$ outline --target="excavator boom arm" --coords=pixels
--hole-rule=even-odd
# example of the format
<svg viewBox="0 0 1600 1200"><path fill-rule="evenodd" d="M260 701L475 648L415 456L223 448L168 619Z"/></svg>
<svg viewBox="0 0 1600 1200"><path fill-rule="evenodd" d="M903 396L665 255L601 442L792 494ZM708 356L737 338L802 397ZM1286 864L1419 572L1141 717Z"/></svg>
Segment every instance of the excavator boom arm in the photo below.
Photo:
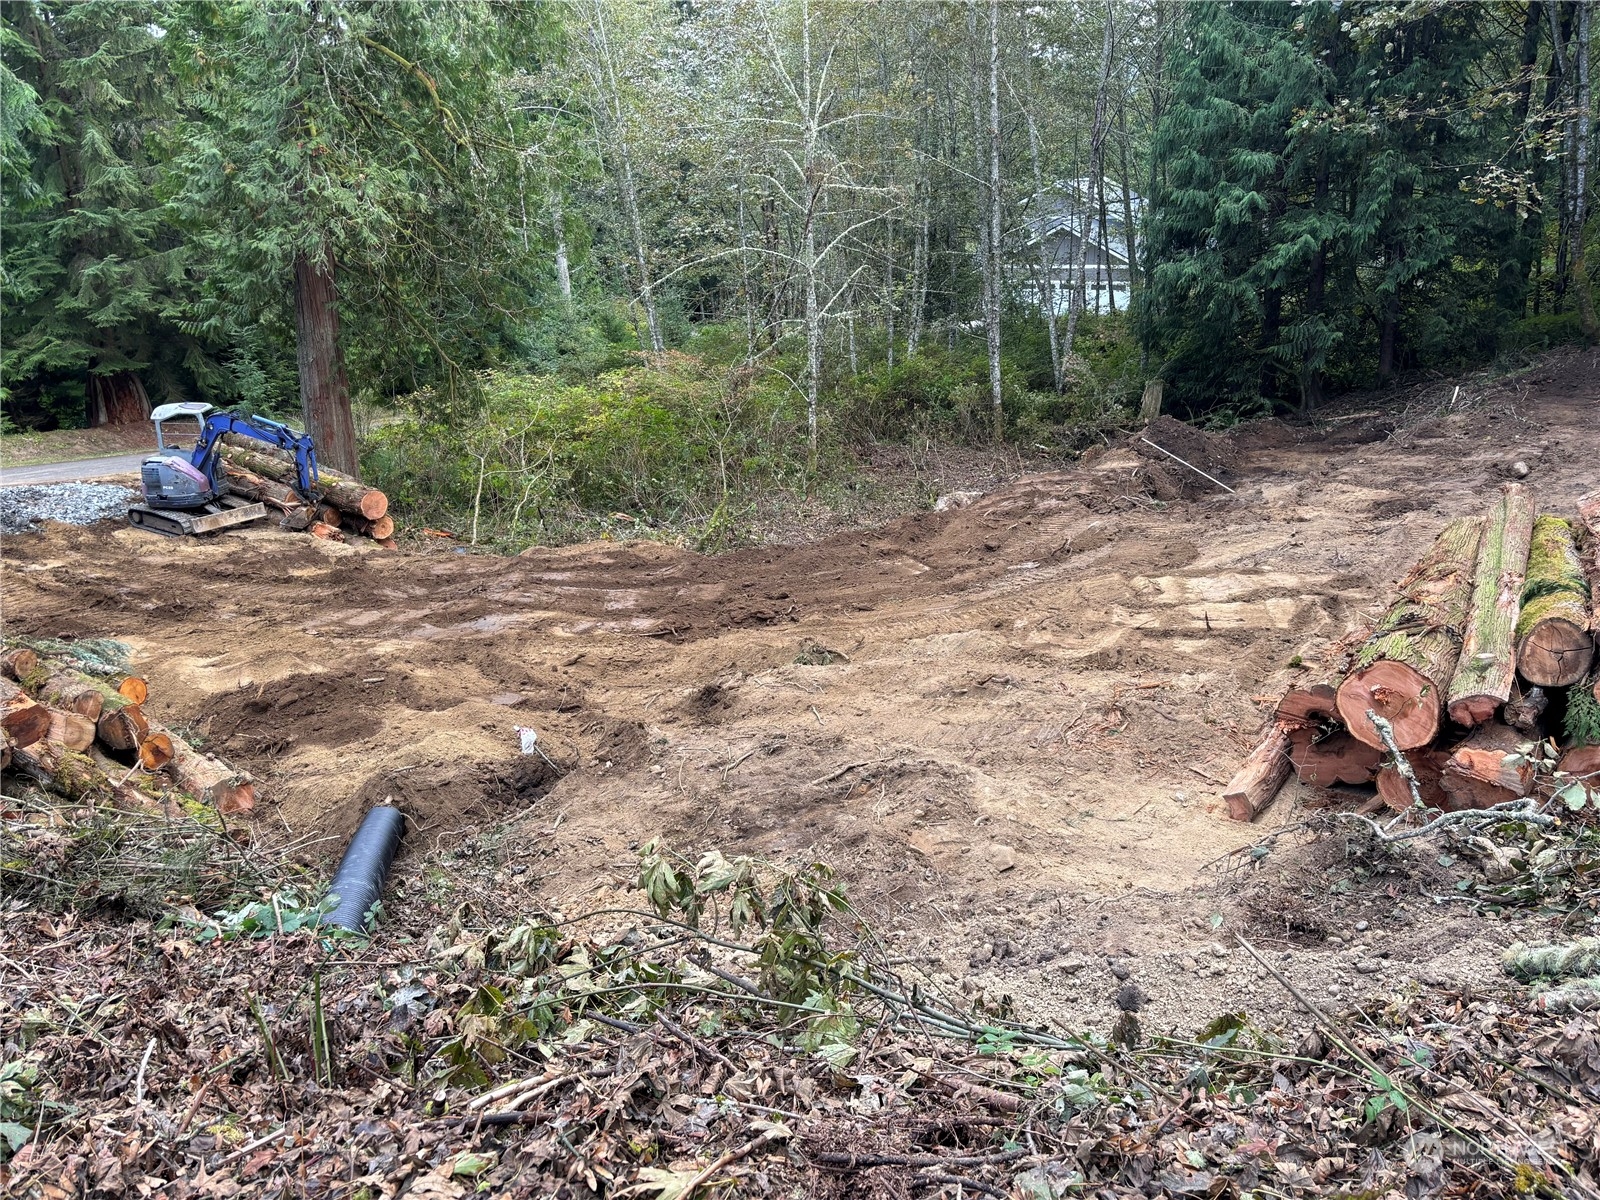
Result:
<svg viewBox="0 0 1600 1200"><path fill-rule="evenodd" d="M213 412L206 417L191 458L192 465L214 480L220 482L218 463L222 438L226 433L234 433L275 446L292 454L296 463L298 489L303 496L310 497L319 480L315 449L310 436L293 430L281 423L260 417L242 417L224 412Z"/></svg>

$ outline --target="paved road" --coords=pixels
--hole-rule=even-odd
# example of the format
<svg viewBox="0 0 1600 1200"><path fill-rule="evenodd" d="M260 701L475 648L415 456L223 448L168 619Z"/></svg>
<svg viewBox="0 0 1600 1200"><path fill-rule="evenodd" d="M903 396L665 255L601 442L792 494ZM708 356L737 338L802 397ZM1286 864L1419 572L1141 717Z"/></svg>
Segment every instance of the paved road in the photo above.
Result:
<svg viewBox="0 0 1600 1200"><path fill-rule="evenodd" d="M154 450L150 451L67 462L20 467L0 467L0 486L55 483L98 478L116 475L137 474L142 460Z"/></svg>

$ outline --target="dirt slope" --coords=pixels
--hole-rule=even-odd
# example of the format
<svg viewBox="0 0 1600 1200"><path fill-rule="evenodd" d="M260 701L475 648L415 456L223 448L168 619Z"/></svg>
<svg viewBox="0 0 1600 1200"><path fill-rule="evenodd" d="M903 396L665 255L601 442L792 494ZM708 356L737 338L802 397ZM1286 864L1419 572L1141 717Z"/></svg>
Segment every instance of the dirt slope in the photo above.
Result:
<svg viewBox="0 0 1600 1200"><path fill-rule="evenodd" d="M1181 468L1144 487L1119 449L1075 470L1032 476L968 506L800 546L753 549L711 559L647 543L532 551L518 558L373 553L259 530L185 544L110 526L8 538L1 573L9 628L38 635L114 636L132 644L152 681L156 712L265 780L260 830L333 855L368 805L392 797L413 815L412 887L424 870L479 871L500 890L577 902L628 884L638 842L659 834L678 847L828 859L910 960L976 987L1019 994L1027 1011L1093 1024L1108 1021L1118 972L1131 972L1151 998L1147 1027L1191 1027L1226 1007L1278 1005L1271 985L1210 954L1214 919L1282 940L1309 985L1338 994L1372 980L1353 974L1364 938L1346 927L1364 915L1388 950L1375 981L1442 971L1493 978L1493 946L1515 932L1427 904L1415 878L1330 901L1340 862L1309 859L1222 897L1202 867L1263 833L1225 821L1218 795L1297 654L1314 666L1331 641L1365 619L1448 517L1481 510L1512 459L1526 460L1543 504L1564 505L1595 484L1600 438L1593 363L1583 354L1497 390L1474 412L1440 417L1400 434L1360 414L1304 429L1268 423L1240 431L1226 448L1233 493L1194 493ZM565 777L519 759L517 725L533 728ZM1263 824L1298 820L1298 785L1291 785Z"/></svg>

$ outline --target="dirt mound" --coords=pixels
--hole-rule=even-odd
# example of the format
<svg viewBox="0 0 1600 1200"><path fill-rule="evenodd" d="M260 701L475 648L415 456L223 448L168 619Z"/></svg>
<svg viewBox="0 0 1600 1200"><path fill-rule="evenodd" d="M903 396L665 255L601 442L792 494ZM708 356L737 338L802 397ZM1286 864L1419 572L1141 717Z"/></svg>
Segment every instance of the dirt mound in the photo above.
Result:
<svg viewBox="0 0 1600 1200"><path fill-rule="evenodd" d="M1091 488L1084 493L1103 499L1151 499L1168 502L1220 494L1243 457L1230 435L1215 435L1162 414L1144 429L1102 450L1088 452L1082 461L1091 468Z"/></svg>

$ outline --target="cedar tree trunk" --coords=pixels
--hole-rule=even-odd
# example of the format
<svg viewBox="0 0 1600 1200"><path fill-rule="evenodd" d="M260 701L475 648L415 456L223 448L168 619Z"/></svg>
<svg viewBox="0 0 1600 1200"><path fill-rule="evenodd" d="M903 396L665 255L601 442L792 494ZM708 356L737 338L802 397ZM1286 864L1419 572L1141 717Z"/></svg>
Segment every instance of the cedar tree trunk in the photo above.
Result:
<svg viewBox="0 0 1600 1200"><path fill-rule="evenodd" d="M295 259L295 302L299 383L304 425L314 442L318 461L354 477L360 474L355 433L341 349L335 271L331 256L325 250L315 262L302 253Z"/></svg>

